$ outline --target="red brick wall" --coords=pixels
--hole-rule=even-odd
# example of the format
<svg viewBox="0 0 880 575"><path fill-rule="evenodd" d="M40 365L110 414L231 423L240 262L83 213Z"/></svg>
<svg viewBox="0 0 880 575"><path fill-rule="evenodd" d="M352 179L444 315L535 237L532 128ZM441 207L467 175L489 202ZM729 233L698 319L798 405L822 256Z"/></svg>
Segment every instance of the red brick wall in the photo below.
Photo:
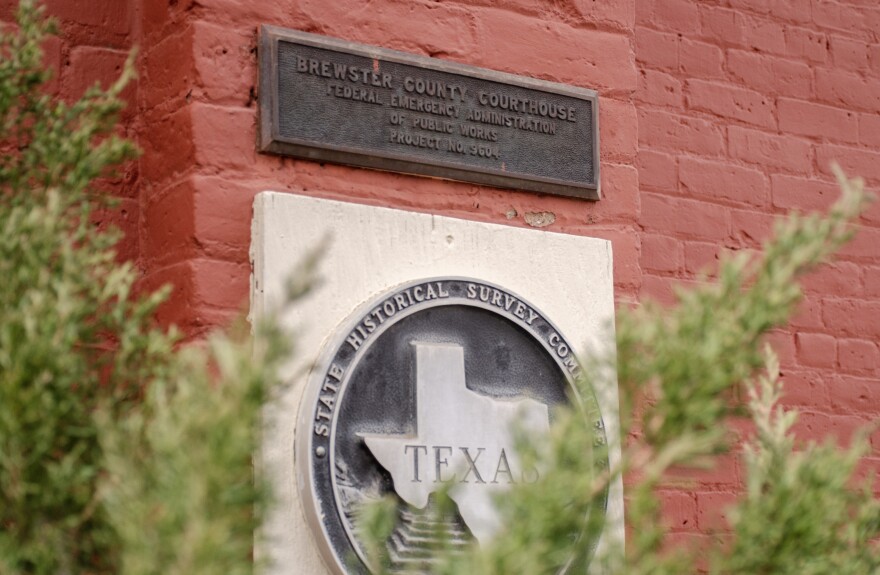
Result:
<svg viewBox="0 0 880 575"><path fill-rule="evenodd" d="M864 176L874 190L880 180L880 47L876 33L880 20L880 4L873 0L722 0L707 2L687 0L636 0L636 54L640 82L635 96L639 119L639 151L641 270L641 295L670 300L672 283L694 281L698 271L716 260L719 249L754 248L769 233L772 216L794 209L825 208L837 195L829 164L836 159L851 174ZM828 433L846 438L880 411L880 208L877 204L861 219L858 236L835 263L824 267L806 281L806 299L792 325L772 336L788 386L784 402L804 410L797 430L803 438L816 439ZM702 478L694 490L669 492L669 521L684 539L700 539L701 535L725 527L718 517L742 480L740 465L731 463L729 469ZM871 457L866 465L876 467L880 461Z"/></svg>
<svg viewBox="0 0 880 575"><path fill-rule="evenodd" d="M105 2L91 2L84 0L44 0L47 12L54 17L58 25L58 35L47 39L43 47L46 64L53 70L53 77L48 86L49 92L67 100L77 98L96 82L100 82L106 87L122 73L125 61L137 37L137 12L133 2L126 0L117 0ZM120 208L112 213L101 213L95 222L101 226L115 225L125 231L125 238L118 247L120 257L126 260L136 260L138 256L138 223L139 215L137 162L131 162L119 171L118 177L101 182L101 186L120 199ZM138 84L135 80L122 96L131 103L122 117L119 133L137 139L135 98ZM13 22L18 0L0 0L0 22Z"/></svg>
<svg viewBox="0 0 880 575"><path fill-rule="evenodd" d="M880 7L875 0L446 0L50 0L49 8L62 21L60 36L47 43L47 58L61 73L53 89L70 98L94 80L114 77L131 45L139 45L139 81L130 90L132 105L123 129L138 141L144 153L110 188L124 199L124 215L114 218L128 233L123 255L137 259L146 288L172 282L176 291L161 315L196 338L246 307L249 273L248 252L252 196L270 189L522 226L529 212L552 212L556 218L547 230L609 238L614 244L616 294L622 304L650 296L669 301L673 282L693 282L700 270L714 262L720 249L754 248L768 234L772 216L794 208L824 208L836 194L828 164L835 159L876 188L880 173ZM262 22L599 90L603 200L596 203L256 154L256 29ZM773 335L789 387L785 402L805 410L798 431L813 439L828 432L844 436L880 412L880 208L876 206L861 220L859 235L838 260L807 280L807 298L791 326ZM743 473L731 454L720 469L698 475L695 488L665 493L668 520L682 539L699 540L722 526L723 506L732 499ZM12 0L0 0L0 18L8 20ZM867 466L880 467L880 458L869 458Z"/></svg>
<svg viewBox="0 0 880 575"><path fill-rule="evenodd" d="M615 243L618 297L632 301L639 291L638 188L635 161L637 149L637 119L632 97L637 85L633 36L635 15L632 2L616 2L614 8L587 1L553 8L532 1L496 2L475 0L455 2L335 0L190 1L143 0L143 66L138 103L145 122L142 132L141 256L148 286L173 281L179 286L178 296L164 315L196 335L219 324L245 304L248 290L248 248L252 197L261 190L271 189L523 226L527 212L553 212L557 220L547 229L611 238ZM262 22L601 90L603 187L611 201L594 203L386 173L256 154L256 28Z"/></svg>

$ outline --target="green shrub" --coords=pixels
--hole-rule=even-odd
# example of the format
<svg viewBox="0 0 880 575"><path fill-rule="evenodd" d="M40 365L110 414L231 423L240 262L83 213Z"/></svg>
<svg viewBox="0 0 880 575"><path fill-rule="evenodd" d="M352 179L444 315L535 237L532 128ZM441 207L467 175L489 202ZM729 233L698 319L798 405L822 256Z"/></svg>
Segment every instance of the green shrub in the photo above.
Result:
<svg viewBox="0 0 880 575"><path fill-rule="evenodd" d="M92 188L93 182L136 154L132 144L114 135L115 120L122 105L118 95L132 75L131 63L110 90L90 89L82 99L69 104L51 99L41 89L49 74L42 68L40 45L53 26L29 0L20 3L17 28L0 32L0 374L0 574L149 573L153 574L248 573L254 570L251 554L255 532L267 494L251 470L261 409L274 383L275 364L291 351L270 327L260 328L253 342L243 329L176 352L177 337L156 328L151 319L165 292L141 298L132 295L136 276L131 264L118 262L113 248L120 234L99 232L92 220L98 211L112 209L112 202Z"/></svg>

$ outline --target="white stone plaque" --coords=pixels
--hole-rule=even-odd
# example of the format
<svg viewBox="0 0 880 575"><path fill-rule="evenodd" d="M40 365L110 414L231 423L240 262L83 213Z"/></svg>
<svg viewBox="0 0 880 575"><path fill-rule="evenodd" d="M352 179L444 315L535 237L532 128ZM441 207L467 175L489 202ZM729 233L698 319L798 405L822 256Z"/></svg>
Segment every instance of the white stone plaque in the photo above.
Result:
<svg viewBox="0 0 880 575"><path fill-rule="evenodd" d="M488 542L501 527L493 501L513 484L539 480L541 470L523 467L514 448L513 430L544 434L552 424L554 407L569 401L572 382L580 370L574 351L608 354L613 344L613 299L610 243L606 241L264 191L255 201L252 253L254 267L252 314L276 313L287 280L300 258L326 238L330 239L320 265L321 286L279 318L295 337L297 353L285 368L291 387L267 411L261 470L273 485L278 499L267 520L259 554L270 562L270 573L354 575L370 573L358 532L356 509L361 504L390 493L399 503L399 524L387 546L394 570L417 573L425 558L424 524L434 494L445 485L458 513L446 526L454 542ZM595 425L597 442L610 443L610 464L619 457L616 383L611 377L595 383L593 395L578 398ZM597 547L623 537L622 488L618 481L608 490L605 508L606 528Z"/></svg>

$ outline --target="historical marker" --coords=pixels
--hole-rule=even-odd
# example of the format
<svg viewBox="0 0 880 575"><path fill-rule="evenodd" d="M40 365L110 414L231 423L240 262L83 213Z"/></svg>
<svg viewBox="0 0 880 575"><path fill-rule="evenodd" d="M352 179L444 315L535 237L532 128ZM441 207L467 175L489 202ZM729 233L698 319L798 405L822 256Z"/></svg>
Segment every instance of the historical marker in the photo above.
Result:
<svg viewBox="0 0 880 575"><path fill-rule="evenodd" d="M441 525L459 546L473 540L485 545L501 527L493 498L516 483L538 481L541 470L524 466L517 454L514 433L547 434L556 407L569 401L572 380L581 371L572 348L559 331L534 305L500 286L475 279L448 277L411 281L369 301L339 333L313 375L301 413L300 427L311 431L298 436L297 461L308 462L307 485L301 485L306 508L327 561L340 575L369 573L358 526L359 507L391 493L398 501L399 523L387 546L393 571L419 572L430 559L432 541L425 531L438 518L429 512L433 494L446 486L457 511ZM598 445L606 445L605 427L595 396L580 398ZM592 513L605 514L604 504Z"/></svg>
<svg viewBox="0 0 880 575"><path fill-rule="evenodd" d="M599 199L598 100L594 91L265 25L260 30L260 150L309 159L592 199Z"/></svg>
<svg viewBox="0 0 880 575"><path fill-rule="evenodd" d="M266 191L254 203L253 276L253 315L270 315L295 334L296 353L282 375L292 383L266 411L267 428L259 468L273 485L278 503L268 512L256 554L267 561L269 575L366 575L370 572L356 510L363 504L384 496L396 502L399 522L387 546L395 573L424 573L438 524L455 545L482 544L502 534L495 497L522 483L540 481L545 470L528 465L519 457L514 437L519 431L539 439L551 428L561 406L572 400L572 383L581 370L573 350L592 350L604 356L614 350L611 246L608 241ZM619 459L616 384L612 368L591 374L591 392L581 392L578 402L594 434L593 441L609 459L596 464L614 466ZM322 253L320 273L324 282L303 300L280 314L278 307L298 258L327 236L333 238ZM616 480L591 513L605 521L602 535L591 542L597 556L623 537L622 484ZM439 518L435 515L438 491L448 489L453 513Z"/></svg>

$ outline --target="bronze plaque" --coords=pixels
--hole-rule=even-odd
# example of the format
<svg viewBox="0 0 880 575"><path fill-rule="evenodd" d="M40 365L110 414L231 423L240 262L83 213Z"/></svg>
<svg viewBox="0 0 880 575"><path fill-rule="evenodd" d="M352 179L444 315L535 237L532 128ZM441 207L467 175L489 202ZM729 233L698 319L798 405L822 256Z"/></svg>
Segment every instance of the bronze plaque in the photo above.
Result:
<svg viewBox="0 0 880 575"><path fill-rule="evenodd" d="M581 369L572 348L555 325L528 301L503 287L473 278L443 277L418 279L398 286L363 304L328 344L311 378L301 409L296 458L305 513L327 564L335 575L367 575L371 572L359 522L362 505L388 497L397 503L398 523L387 545L390 573L429 573L434 552L444 537L456 549L472 541L487 545L504 526L494 502L516 484L538 481L543 471L522 461L516 449L516 435L546 436L559 408L576 398L599 446L607 444L605 426L595 394L579 394L573 384ZM446 489L453 512L441 520L434 512L434 493ZM589 511L596 517L605 517L607 499ZM597 540L578 542L594 550ZM597 460L601 469L608 466L607 456Z"/></svg>
<svg viewBox="0 0 880 575"><path fill-rule="evenodd" d="M265 25L261 26L260 43L260 151L308 159L598 200L599 196L598 125L598 97L594 91Z"/></svg>

